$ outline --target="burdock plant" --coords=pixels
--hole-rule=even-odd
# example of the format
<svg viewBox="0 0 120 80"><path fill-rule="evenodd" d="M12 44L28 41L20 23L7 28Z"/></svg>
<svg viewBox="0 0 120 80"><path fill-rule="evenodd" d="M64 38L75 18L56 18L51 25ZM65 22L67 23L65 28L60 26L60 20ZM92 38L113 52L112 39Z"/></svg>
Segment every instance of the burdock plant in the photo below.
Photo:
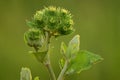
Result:
<svg viewBox="0 0 120 80"><path fill-rule="evenodd" d="M75 74L76 73L80 73L81 71L89 69L94 64L102 60L104 60L98 55L97 55L85 50L80 50L80 37L79 35L75 35L71 41L70 41L67 46L63 41L61 44L61 46L60 51L63 57L61 58L59 62L61 71L58 77L56 77L51 65L50 58L50 53L51 55L50 48L51 38L56 37L54 38L58 37L70 34L70 33L74 32L73 23L74 25L71 13L67 10L59 7L58 8L50 6L51 7L45 7L45 8L41 10L36 12L33 17L31 21L27 21L27 25L28 25L30 29L29 30L25 32L24 37L25 42L28 46L33 47L35 51L31 51L31 53L35 55L36 59L45 66L48 70L50 78L50 80L65 80L65 75ZM32 80L32 77L30 69L25 67L21 69L21 73L20 80ZM34 80L39 80L39 77L35 77Z"/></svg>

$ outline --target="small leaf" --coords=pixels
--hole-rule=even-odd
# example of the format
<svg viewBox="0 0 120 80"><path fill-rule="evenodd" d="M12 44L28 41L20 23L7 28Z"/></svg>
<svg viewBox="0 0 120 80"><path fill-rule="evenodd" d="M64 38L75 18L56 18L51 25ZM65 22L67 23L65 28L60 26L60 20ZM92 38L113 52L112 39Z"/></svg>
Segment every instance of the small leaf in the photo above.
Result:
<svg viewBox="0 0 120 80"><path fill-rule="evenodd" d="M65 63L65 59L63 57L59 62L60 69L62 70L64 66Z"/></svg>
<svg viewBox="0 0 120 80"><path fill-rule="evenodd" d="M20 76L20 80L32 80L31 72L29 68L22 68L21 71Z"/></svg>
<svg viewBox="0 0 120 80"><path fill-rule="evenodd" d="M47 53L47 51L43 51L45 52L35 52L33 53L38 61L42 63L44 62L45 57Z"/></svg>
<svg viewBox="0 0 120 80"><path fill-rule="evenodd" d="M80 39L79 41L79 37L81 36L77 35L74 37L73 38L70 42L69 41L68 48L63 41L61 44L61 53L63 54L63 58L62 58L59 63L61 70L63 67L66 59L67 60L69 61L76 56L78 51L79 51Z"/></svg>
<svg viewBox="0 0 120 80"><path fill-rule="evenodd" d="M35 23L33 20L31 21L26 20L26 24L31 28L32 28L37 25Z"/></svg>
<svg viewBox="0 0 120 80"><path fill-rule="evenodd" d="M72 59L67 70L66 74L77 73L79 73L84 70L89 70L87 69L91 68L92 65L104 59L100 57L102 56L97 55L87 51L83 51L83 50L79 52L78 53L76 57L75 59L74 57L73 61Z"/></svg>
<svg viewBox="0 0 120 80"><path fill-rule="evenodd" d="M73 37L73 39L69 42L66 54L69 59L76 56L77 52L79 51L80 39L79 40L80 36L79 35L75 35L77 36Z"/></svg>
<svg viewBox="0 0 120 80"><path fill-rule="evenodd" d="M66 53L67 47L65 43L63 41L61 44L61 52L64 56Z"/></svg>
<svg viewBox="0 0 120 80"><path fill-rule="evenodd" d="M33 79L35 80L40 80L38 76Z"/></svg>

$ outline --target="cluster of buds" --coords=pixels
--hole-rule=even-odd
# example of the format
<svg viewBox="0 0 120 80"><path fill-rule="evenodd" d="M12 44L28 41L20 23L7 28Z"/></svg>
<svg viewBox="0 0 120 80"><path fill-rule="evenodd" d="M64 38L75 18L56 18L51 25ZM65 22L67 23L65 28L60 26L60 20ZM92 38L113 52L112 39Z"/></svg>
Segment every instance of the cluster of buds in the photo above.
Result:
<svg viewBox="0 0 120 80"><path fill-rule="evenodd" d="M57 37L57 36L66 35L72 33L74 31L73 27L73 23L72 16L70 12L64 9L62 9L58 7L58 8L50 6L51 7L46 8L45 6L45 8L41 10L36 12L33 17L31 21L27 21L27 24L33 29L31 29L25 33L25 39L28 45L32 47L41 47L44 42L44 38L46 37L43 37L46 31L47 33L48 31L49 35Z"/></svg>

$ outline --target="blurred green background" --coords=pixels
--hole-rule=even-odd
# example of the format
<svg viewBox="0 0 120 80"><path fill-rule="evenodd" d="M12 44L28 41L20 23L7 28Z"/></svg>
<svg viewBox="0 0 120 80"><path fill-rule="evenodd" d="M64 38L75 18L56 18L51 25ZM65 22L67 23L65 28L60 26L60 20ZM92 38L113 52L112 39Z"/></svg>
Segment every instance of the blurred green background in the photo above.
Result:
<svg viewBox="0 0 120 80"><path fill-rule="evenodd" d="M89 70L81 72L81 74L70 75L66 80L120 80L120 41L120 1L118 0L0 0L0 80L19 80L20 72L21 67L28 67L32 70L33 77L38 76L40 76L40 80L49 80L48 74L47 71L44 67L44 66L37 62L37 61L33 55L28 53L29 50L33 50L34 49L28 47L24 42L23 37L24 32L28 30L28 26L26 24L26 19L31 19L36 10L42 9L45 6L49 6L51 5L59 7L58 6L68 9L74 16L73 17L75 25L74 26L76 30L76 32L70 35L57 38L57 40L52 39L52 45L51 43L52 48L51 61L56 75L58 76L58 75L60 71L58 64L58 62L61 56L59 52L60 44L60 42L65 41L66 43L76 34L80 34L81 38L81 49L86 49L97 54L101 55L104 59L104 61L96 65L95 65Z"/></svg>

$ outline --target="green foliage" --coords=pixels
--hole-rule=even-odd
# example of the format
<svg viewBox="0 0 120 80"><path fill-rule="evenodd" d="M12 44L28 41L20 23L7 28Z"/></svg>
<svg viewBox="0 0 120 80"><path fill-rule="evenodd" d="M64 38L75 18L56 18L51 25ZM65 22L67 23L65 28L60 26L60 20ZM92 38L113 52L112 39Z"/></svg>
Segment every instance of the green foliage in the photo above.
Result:
<svg viewBox="0 0 120 80"><path fill-rule="evenodd" d="M84 70L86 70L90 68L93 64L101 61L102 60L104 59L100 57L102 56L97 55L87 51L81 50L79 50L80 41L79 43L80 39L79 41L79 35L77 35L74 37L73 38L69 43L68 48L64 43L63 41L61 44L61 53L66 57L63 57L60 61L60 68L63 68L65 64L66 59L68 62L69 60L68 68L67 66L66 74L79 73Z"/></svg>
<svg viewBox="0 0 120 80"><path fill-rule="evenodd" d="M29 68L22 68L21 71L20 76L20 80L32 80L31 72Z"/></svg>
<svg viewBox="0 0 120 80"><path fill-rule="evenodd" d="M68 47L67 47L63 41L61 44L61 53L68 59L70 59L74 57L75 55L76 57L76 54L79 50L79 43L80 45L79 37L81 36L77 35L69 42Z"/></svg>
<svg viewBox="0 0 120 80"><path fill-rule="evenodd" d="M40 80L39 77L35 77L34 80Z"/></svg>
<svg viewBox="0 0 120 80"><path fill-rule="evenodd" d="M80 51L79 51L74 59L73 58L69 64L68 68L66 72L66 74L77 73L79 73L84 70L90 69L92 66L94 64L101 61L102 60L104 59L100 57L102 56L97 55L87 51L82 50Z"/></svg>
<svg viewBox="0 0 120 80"><path fill-rule="evenodd" d="M46 58L47 51L43 51L45 52L33 52L33 53L38 61L42 63L45 61L45 56Z"/></svg>
<svg viewBox="0 0 120 80"><path fill-rule="evenodd" d="M65 58L66 56L67 46L66 45L63 41L61 44L61 52L64 56Z"/></svg>
<svg viewBox="0 0 120 80"><path fill-rule="evenodd" d="M79 38L81 37L79 35L75 35L77 36L73 37L73 39L69 42L68 47L66 53L67 58L68 56L68 59L74 58L79 50L80 40Z"/></svg>
<svg viewBox="0 0 120 80"><path fill-rule="evenodd" d="M26 68L22 68L21 71L20 76L20 80L32 80L32 77L30 69L25 67ZM38 76L33 79L35 80L39 80L39 77Z"/></svg>
<svg viewBox="0 0 120 80"><path fill-rule="evenodd" d="M59 64L61 71L63 69L65 62L65 58L61 58L63 59L60 59Z"/></svg>

